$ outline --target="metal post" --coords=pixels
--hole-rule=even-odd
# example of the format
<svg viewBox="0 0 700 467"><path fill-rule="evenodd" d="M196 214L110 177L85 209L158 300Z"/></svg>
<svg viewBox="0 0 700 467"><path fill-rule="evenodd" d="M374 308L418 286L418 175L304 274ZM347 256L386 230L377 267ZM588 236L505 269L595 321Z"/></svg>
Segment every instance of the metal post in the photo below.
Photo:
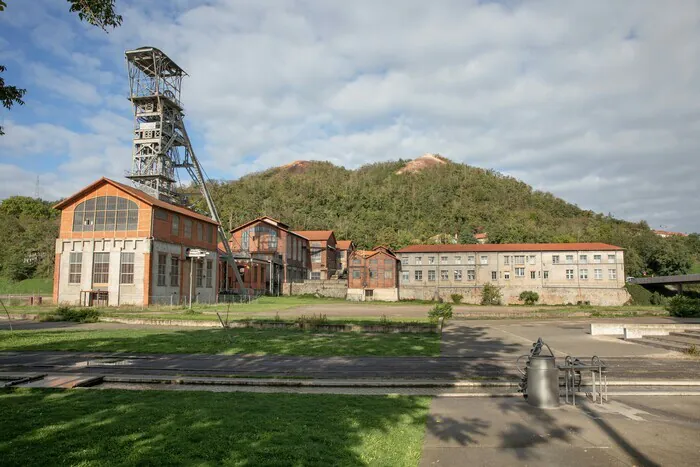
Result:
<svg viewBox="0 0 700 467"><path fill-rule="evenodd" d="M11 316L10 316L9 312L5 306L3 301L0 298L0 303L4 309L6 313L8 318L8 322L10 327L10 330L13 331Z"/></svg>
<svg viewBox="0 0 700 467"><path fill-rule="evenodd" d="M194 285L193 280L193 272L195 264L195 258L191 258L190 261L190 284L189 303L189 307L190 311L192 308L192 304L193 286Z"/></svg>

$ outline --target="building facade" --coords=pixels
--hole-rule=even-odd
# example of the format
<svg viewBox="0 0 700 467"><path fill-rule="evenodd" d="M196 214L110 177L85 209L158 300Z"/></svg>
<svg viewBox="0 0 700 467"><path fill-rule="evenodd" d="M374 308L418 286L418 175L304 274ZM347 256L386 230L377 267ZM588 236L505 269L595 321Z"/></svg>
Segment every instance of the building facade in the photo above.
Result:
<svg viewBox="0 0 700 467"><path fill-rule="evenodd" d="M202 214L155 198L137 189L103 177L55 206L61 213L59 236L56 241L54 284L54 303L118 306L123 305L178 304L189 300L208 303L216 301L218 280L217 223ZM194 249L202 250L203 258L190 258L187 253Z"/></svg>
<svg viewBox="0 0 700 467"><path fill-rule="evenodd" d="M377 247L372 250L355 250L350 254L348 272L348 286L347 299L358 301L374 300L395 301L399 299L398 284L399 261L391 251L384 247Z"/></svg>
<svg viewBox="0 0 700 467"><path fill-rule="evenodd" d="M622 305L630 298L625 289L624 264L624 252L620 247L599 243L572 243L568 244L485 244L463 245L414 245L398 250L397 256L401 262L400 299L449 299L451 294L462 294L466 303L480 303L482 286L487 283L501 287L504 304L521 303L518 297L522 291L537 291L542 304L590 303L596 305Z"/></svg>
<svg viewBox="0 0 700 467"><path fill-rule="evenodd" d="M347 275L348 269L348 263L349 257L356 248L355 244L350 240L341 240L337 242L337 261L336 259L338 275L343 276Z"/></svg>
<svg viewBox="0 0 700 467"><path fill-rule="evenodd" d="M308 239L310 247L310 269L306 278L313 280L325 280L329 279L335 275L338 268L337 263L337 249L335 236L332 230L322 230L320 231L295 231L294 233L304 238Z"/></svg>

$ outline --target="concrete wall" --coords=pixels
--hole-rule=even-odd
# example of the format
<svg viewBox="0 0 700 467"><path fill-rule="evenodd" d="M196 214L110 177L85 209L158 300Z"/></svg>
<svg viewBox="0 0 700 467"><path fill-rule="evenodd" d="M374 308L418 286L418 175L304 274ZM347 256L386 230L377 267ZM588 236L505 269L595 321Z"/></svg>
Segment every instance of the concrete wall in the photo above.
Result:
<svg viewBox="0 0 700 467"><path fill-rule="evenodd" d="M399 288L393 288L373 289L373 293L371 298L366 296L366 289L358 288L349 288L347 291L347 299L353 301L398 301L399 297Z"/></svg>
<svg viewBox="0 0 700 467"><path fill-rule="evenodd" d="M346 280L305 280L307 281L296 283L284 283L282 288L283 292L283 295L294 295L317 294L321 296L335 298L346 298L348 289Z"/></svg>
<svg viewBox="0 0 700 467"><path fill-rule="evenodd" d="M609 288L546 287L529 285L525 286L501 286L502 304L523 304L519 299L520 292L527 290L537 292L540 298L537 304L549 305L574 304L588 301L591 305L602 306L618 306L623 305L631 298L625 289ZM463 303L470 304L480 304L481 300L482 286L460 287L408 286L402 285L399 290L399 297L403 300L434 300L439 297L446 301L451 301L451 294L463 294Z"/></svg>

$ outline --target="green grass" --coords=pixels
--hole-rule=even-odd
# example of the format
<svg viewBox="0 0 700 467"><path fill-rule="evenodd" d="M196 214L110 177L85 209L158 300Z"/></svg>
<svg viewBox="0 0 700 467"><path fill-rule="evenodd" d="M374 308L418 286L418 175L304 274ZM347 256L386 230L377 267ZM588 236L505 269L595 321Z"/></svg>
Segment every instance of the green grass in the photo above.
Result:
<svg viewBox="0 0 700 467"><path fill-rule="evenodd" d="M689 270L689 274L700 274L700 262L694 262L692 266L690 272Z"/></svg>
<svg viewBox="0 0 700 467"><path fill-rule="evenodd" d="M266 466L289 465L369 465L414 466L419 462L430 399L424 397L356 396L105 390L81 391L31 390L0 391L0 460L6 466L45 465L233 465Z"/></svg>
<svg viewBox="0 0 700 467"><path fill-rule="evenodd" d="M80 330L0 331L0 351L44 350L121 352L136 353L190 353L223 354L288 355L307 356L438 356L440 352L440 336L436 334L378 334L343 332L322 334L297 330L217 329L205 330L123 329L119 330Z"/></svg>
<svg viewBox="0 0 700 467"><path fill-rule="evenodd" d="M53 290L53 279L49 278L42 278L28 279L17 282L12 282L5 278L0 278L0 294L34 294L51 295Z"/></svg>

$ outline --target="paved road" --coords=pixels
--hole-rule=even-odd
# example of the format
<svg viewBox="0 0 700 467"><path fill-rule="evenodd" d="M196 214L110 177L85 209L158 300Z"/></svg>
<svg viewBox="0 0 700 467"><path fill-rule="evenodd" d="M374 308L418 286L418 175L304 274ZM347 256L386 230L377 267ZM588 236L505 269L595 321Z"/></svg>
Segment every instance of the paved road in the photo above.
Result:
<svg viewBox="0 0 700 467"><path fill-rule="evenodd" d="M517 378L519 374L515 366L515 358L425 357L316 357L193 355L189 354L151 355L129 355L109 353L60 352L1 352L0 357L0 371L34 371L75 372L103 374L117 374L122 373L151 375L155 374L287 376L339 379L346 378L428 379ZM700 365L696 359L647 358L642 360L635 358L617 357L606 359L610 372L610 379L700 379Z"/></svg>

